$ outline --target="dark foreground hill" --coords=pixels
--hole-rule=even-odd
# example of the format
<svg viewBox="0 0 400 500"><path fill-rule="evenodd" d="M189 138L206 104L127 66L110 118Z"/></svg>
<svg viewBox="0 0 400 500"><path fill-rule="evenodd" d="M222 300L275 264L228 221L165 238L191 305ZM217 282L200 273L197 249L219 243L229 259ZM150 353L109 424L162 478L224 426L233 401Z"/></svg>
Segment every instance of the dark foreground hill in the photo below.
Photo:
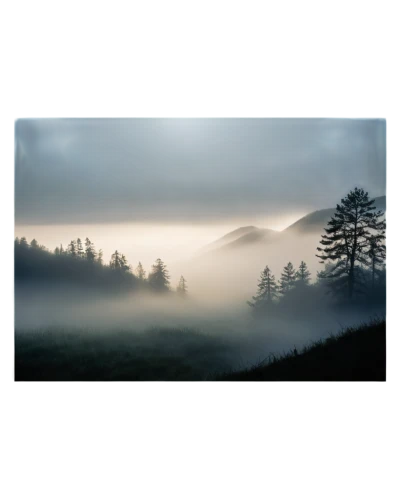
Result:
<svg viewBox="0 0 400 500"><path fill-rule="evenodd" d="M370 324L355 328L346 329L340 336L333 336L324 341L315 342L311 347L305 347L301 353L292 352L279 358L274 357L267 362L250 369L229 373L219 377L219 380L232 381L386 381L386 321L377 321Z"/></svg>

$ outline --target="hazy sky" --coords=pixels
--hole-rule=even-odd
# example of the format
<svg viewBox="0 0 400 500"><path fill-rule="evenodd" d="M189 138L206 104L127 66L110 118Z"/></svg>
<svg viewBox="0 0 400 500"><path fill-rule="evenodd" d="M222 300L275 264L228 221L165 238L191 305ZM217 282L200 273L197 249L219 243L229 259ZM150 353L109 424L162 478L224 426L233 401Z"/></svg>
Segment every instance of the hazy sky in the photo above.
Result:
<svg viewBox="0 0 400 500"><path fill-rule="evenodd" d="M97 249L102 248L107 262L112 252L117 248L125 254L134 266L140 259L147 269L160 256L170 264L190 258L200 248L239 226L248 225L282 229L312 210L334 206L355 185L366 188L374 196L385 194L385 121L345 120L194 119L116 119L108 120L50 119L44 120L19 120L16 124L15 166L16 206L16 236L26 236L29 241L34 238L52 250L62 242L65 247L71 239L90 237Z"/></svg>
<svg viewBox="0 0 400 500"><path fill-rule="evenodd" d="M253 223L264 219L283 218L321 208L331 207L355 185L366 188L374 197L385 194L386 143L385 122L376 120L272 119L62 119L30 120L16 121L15 166L16 224L79 224L139 221L162 223Z"/></svg>

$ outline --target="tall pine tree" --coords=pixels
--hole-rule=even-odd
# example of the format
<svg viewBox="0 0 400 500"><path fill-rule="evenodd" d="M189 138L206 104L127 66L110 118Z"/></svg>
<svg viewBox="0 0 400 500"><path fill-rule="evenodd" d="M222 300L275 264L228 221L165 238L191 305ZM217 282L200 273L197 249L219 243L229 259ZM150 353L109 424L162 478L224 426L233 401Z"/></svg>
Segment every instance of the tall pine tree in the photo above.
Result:
<svg viewBox="0 0 400 500"><path fill-rule="evenodd" d="M275 276L272 273L268 265L267 265L261 273L260 278L258 284L258 291L256 295L252 297L253 302L248 302L249 306L258 308L271 303L276 298L277 294L277 285L275 280Z"/></svg>
<svg viewBox="0 0 400 500"><path fill-rule="evenodd" d="M143 266L140 261L139 261L138 265L135 271L135 274L139 280L144 281L146 278L146 272L143 267Z"/></svg>
<svg viewBox="0 0 400 500"><path fill-rule="evenodd" d="M350 300L355 292L361 289L363 278L362 266L368 266L368 252L370 248L370 242L372 235L384 236L386 227L382 211L377 211L373 201L363 189L355 188L336 207L335 215L330 220L320 243L323 247L317 247L318 255L322 263L328 261L335 264L328 276L332 287L336 292L346 291Z"/></svg>
<svg viewBox="0 0 400 500"><path fill-rule="evenodd" d="M180 295L185 296L187 293L187 283L186 279L182 276L181 275L177 288L177 293Z"/></svg>
<svg viewBox="0 0 400 500"><path fill-rule="evenodd" d="M281 274L281 278L279 282L279 290L282 295L284 295L288 293L295 285L296 277L296 271L292 263L290 261L284 268L282 273Z"/></svg>
<svg viewBox="0 0 400 500"><path fill-rule="evenodd" d="M157 259L155 263L152 267L152 271L150 272L148 277L148 281L152 288L156 291L168 291L170 282L169 279L170 277L166 266L161 259Z"/></svg>
<svg viewBox="0 0 400 500"><path fill-rule="evenodd" d="M303 261L301 261L299 268L296 274L296 279L298 284L302 285L306 285L310 284L311 274L308 269L307 264Z"/></svg>

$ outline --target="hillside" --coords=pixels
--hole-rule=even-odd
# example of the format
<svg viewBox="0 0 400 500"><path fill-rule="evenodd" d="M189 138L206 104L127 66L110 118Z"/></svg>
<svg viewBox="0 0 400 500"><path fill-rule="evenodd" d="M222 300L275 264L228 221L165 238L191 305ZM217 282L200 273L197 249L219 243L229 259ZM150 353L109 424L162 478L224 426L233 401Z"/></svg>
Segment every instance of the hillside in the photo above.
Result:
<svg viewBox="0 0 400 500"><path fill-rule="evenodd" d="M227 381L386 381L386 321L381 321L355 328L349 328L337 337L331 337L324 341L318 342L298 353L292 352L287 355L277 358L273 357L265 364L261 364L250 369L226 374L217 379Z"/></svg>
<svg viewBox="0 0 400 500"><path fill-rule="evenodd" d="M313 213L308 214L294 223L288 227L282 232L286 233L295 232L300 232L304 234L309 233L320 233L326 225L332 216L333 218L336 208L330 208L311 212ZM375 205L377 210L381 210L386 211L386 196L382 196L375 199Z"/></svg>

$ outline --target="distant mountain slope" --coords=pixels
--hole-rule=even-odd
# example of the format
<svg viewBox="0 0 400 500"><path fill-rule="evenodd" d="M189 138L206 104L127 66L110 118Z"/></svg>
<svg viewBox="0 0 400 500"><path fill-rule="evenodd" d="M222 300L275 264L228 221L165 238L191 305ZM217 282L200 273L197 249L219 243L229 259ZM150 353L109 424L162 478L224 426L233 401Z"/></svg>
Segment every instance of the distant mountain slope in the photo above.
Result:
<svg viewBox="0 0 400 500"><path fill-rule="evenodd" d="M229 243L222 246L219 250L231 250L243 247L250 244L262 242L267 242L279 235L279 232L270 229L254 228L255 229Z"/></svg>
<svg viewBox="0 0 400 500"><path fill-rule="evenodd" d="M336 210L335 208L330 208L316 211L308 214L291 225L284 230L285 233L295 231L304 233L317 232L321 232L326 225L332 216L333 217ZM375 205L377 210L381 210L386 211L386 196L382 196L375 199Z"/></svg>
<svg viewBox="0 0 400 500"><path fill-rule="evenodd" d="M244 226L246 227L241 227L231 232L226 234L217 240L207 245L200 249L200 253L211 251L221 247L234 241L255 230L258 230L258 228L254 226Z"/></svg>

